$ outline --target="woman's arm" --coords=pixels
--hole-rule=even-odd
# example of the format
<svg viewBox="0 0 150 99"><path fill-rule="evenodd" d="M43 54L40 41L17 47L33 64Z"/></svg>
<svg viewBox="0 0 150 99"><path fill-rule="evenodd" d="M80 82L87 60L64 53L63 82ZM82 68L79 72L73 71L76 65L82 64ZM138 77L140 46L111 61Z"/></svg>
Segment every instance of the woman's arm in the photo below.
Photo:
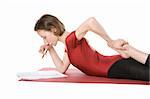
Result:
<svg viewBox="0 0 150 99"><path fill-rule="evenodd" d="M105 40L109 46L110 47L114 47L120 49L123 47L121 46L125 43L126 44L128 43L122 39L114 40L113 40L109 37L104 29L100 24L94 17L91 17L88 19L79 26L79 28L77 28L76 33L77 39L79 40L83 38L85 34L89 31L91 31L97 34Z"/></svg>
<svg viewBox="0 0 150 99"><path fill-rule="evenodd" d="M107 43L111 42L112 40L107 34L103 27L102 27L94 17L91 17L89 18L78 27L80 28L77 28L76 33L77 39L79 40L83 38L85 34L89 31L91 31L97 34L102 37L106 42L107 40Z"/></svg>
<svg viewBox="0 0 150 99"><path fill-rule="evenodd" d="M70 64L70 62L68 56L66 52L64 53L63 60L61 60L53 47L54 46L48 45L47 44L47 43L45 39L43 39L44 45L41 46L39 52L43 54L46 49L48 49L50 55L55 65L57 70L62 73L65 73L68 68Z"/></svg>
<svg viewBox="0 0 150 99"><path fill-rule="evenodd" d="M70 63L67 53L64 53L63 60L61 60L53 47L49 49L49 52L52 59L55 65L57 70L62 73L65 73L68 68L70 64Z"/></svg>
<svg viewBox="0 0 150 99"><path fill-rule="evenodd" d="M117 40L113 40L109 37L104 29L100 24L94 17L91 17L89 18L78 27L80 28L77 28L76 32L76 36L78 40L81 40L85 35L88 31L91 31L97 34L101 37L107 42L108 46L115 50L119 53L120 53L122 57L127 58L129 58L129 54L128 56L127 54L124 50L123 45L127 44L127 42L123 40L119 39Z"/></svg>

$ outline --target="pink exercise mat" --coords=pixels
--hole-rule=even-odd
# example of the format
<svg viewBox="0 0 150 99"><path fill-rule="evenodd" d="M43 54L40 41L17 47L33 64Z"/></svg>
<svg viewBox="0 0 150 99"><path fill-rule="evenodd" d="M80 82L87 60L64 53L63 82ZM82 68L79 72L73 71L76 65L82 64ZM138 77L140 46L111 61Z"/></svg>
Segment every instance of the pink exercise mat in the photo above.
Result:
<svg viewBox="0 0 150 99"><path fill-rule="evenodd" d="M18 81L27 81L42 82L61 82L65 83L63 82L70 83L105 83L120 84L138 84L149 85L150 83L149 81L142 81L136 80L120 79L116 79L101 77L90 76L86 75L77 69L68 69L66 72L66 74L69 76L65 78L50 78L46 79L30 80L22 79ZM54 68L43 68L39 70L43 71L47 71L54 70Z"/></svg>

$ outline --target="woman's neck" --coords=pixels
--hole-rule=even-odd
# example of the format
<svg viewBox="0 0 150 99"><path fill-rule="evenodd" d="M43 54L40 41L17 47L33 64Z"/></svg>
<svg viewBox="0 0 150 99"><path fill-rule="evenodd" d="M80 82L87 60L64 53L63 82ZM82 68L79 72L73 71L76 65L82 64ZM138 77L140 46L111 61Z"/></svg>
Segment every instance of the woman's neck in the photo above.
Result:
<svg viewBox="0 0 150 99"><path fill-rule="evenodd" d="M65 40L69 33L70 32L65 31L62 35L58 37L58 40L63 43L65 44Z"/></svg>

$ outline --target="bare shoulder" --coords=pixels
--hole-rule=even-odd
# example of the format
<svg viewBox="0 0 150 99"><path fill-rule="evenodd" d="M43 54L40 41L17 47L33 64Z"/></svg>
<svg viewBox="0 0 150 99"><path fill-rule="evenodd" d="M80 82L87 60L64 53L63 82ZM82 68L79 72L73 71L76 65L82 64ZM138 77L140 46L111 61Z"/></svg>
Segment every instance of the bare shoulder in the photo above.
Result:
<svg viewBox="0 0 150 99"><path fill-rule="evenodd" d="M76 30L75 34L78 40L81 40L90 29L90 26L89 26L92 21L96 19L94 17L90 17L84 21Z"/></svg>

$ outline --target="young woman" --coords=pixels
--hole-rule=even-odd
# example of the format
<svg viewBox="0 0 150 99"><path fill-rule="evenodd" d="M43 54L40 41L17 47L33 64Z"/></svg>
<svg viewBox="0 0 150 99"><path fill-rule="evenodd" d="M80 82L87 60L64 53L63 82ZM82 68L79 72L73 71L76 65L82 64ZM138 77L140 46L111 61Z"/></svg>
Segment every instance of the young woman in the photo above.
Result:
<svg viewBox="0 0 150 99"><path fill-rule="evenodd" d="M134 48L125 41L122 39L112 40L107 34L104 29L93 16L89 18L84 22L74 31L70 33L66 31L62 22L60 21L54 16L47 14L41 17L37 22L34 28L35 31L37 31L38 35L42 37L44 41L45 44L41 46L39 52L43 54L47 49L55 65L57 70L62 73L65 73L69 66L71 64L86 74L92 76L101 76L110 78L114 78L131 79L149 81L149 75L150 55L146 53L140 51ZM96 50L92 49L84 37L88 31L90 31L97 34L103 38L107 42L108 46L120 53L119 55L105 56L97 52ZM59 41L65 44L65 50L63 60L61 60L53 47L57 45L57 41Z"/></svg>

